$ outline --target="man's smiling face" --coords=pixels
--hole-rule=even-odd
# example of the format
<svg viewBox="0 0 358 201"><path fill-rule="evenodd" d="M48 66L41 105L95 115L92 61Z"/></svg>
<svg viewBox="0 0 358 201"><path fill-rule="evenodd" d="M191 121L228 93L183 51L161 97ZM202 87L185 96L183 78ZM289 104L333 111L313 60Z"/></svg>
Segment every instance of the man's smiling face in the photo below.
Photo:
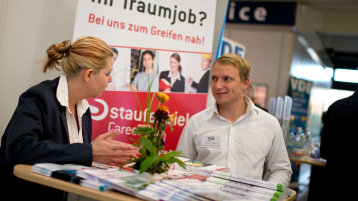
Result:
<svg viewBox="0 0 358 201"><path fill-rule="evenodd" d="M211 80L211 86L212 92L217 104L220 105L235 103L241 99L243 95L243 90L247 88L249 80L243 81L240 79L239 70L232 65L216 63L212 69Z"/></svg>

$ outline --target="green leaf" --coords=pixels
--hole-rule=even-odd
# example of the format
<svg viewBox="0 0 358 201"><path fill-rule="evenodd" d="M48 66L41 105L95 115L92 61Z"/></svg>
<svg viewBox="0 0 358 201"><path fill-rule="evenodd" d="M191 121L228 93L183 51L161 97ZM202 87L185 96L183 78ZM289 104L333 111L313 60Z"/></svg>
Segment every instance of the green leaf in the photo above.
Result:
<svg viewBox="0 0 358 201"><path fill-rule="evenodd" d="M152 98L150 102L150 91L154 78L151 82L149 79L149 74L147 74L148 87L147 92L147 98L146 102L147 101L146 105L147 109L146 114L147 112L146 117L146 124L148 125L150 124L150 120L152 105L153 99L156 93L157 92L154 92Z"/></svg>
<svg viewBox="0 0 358 201"><path fill-rule="evenodd" d="M174 129L173 126L170 126L170 131L171 133Z"/></svg>
<svg viewBox="0 0 358 201"><path fill-rule="evenodd" d="M138 95L135 93L136 98L139 106L140 108L140 112L141 110L144 114L144 110L143 112L142 108ZM144 119L143 120L144 122Z"/></svg>
<svg viewBox="0 0 358 201"><path fill-rule="evenodd" d="M136 143L131 144L136 147L139 147L140 145Z"/></svg>
<svg viewBox="0 0 358 201"><path fill-rule="evenodd" d="M152 155L154 156L147 157L141 164L140 169L140 173L142 173L148 170L151 166L158 158L158 156L156 155Z"/></svg>
<svg viewBox="0 0 358 201"><path fill-rule="evenodd" d="M154 80L156 79L154 77L153 79L149 81L150 76L149 75L151 74L147 74L147 77L149 85L147 89L149 92L150 90L152 85Z"/></svg>
<svg viewBox="0 0 358 201"><path fill-rule="evenodd" d="M183 168L186 169L186 164L184 162L179 159L175 158L171 158L168 162L171 163L176 163Z"/></svg>
<svg viewBox="0 0 358 201"><path fill-rule="evenodd" d="M152 142L146 138L142 138L142 144L146 150L147 149L151 154L151 156L157 155L156 156L158 157L157 149L153 146Z"/></svg>
<svg viewBox="0 0 358 201"><path fill-rule="evenodd" d="M150 108L152 106L154 99L155 95L156 97L156 92L154 92L151 99L150 104Z"/></svg>
<svg viewBox="0 0 358 201"><path fill-rule="evenodd" d="M148 90L147 94L147 98L146 103L147 101L146 106L147 109L146 114L146 124L149 125L150 123L151 110L150 97L150 91Z"/></svg>
<svg viewBox="0 0 358 201"><path fill-rule="evenodd" d="M150 127L136 127L133 133L136 134L151 134L156 132L156 130L154 128Z"/></svg>
<svg viewBox="0 0 358 201"><path fill-rule="evenodd" d="M160 160L165 161L169 160L171 158L176 157L181 155L181 152L179 151L173 151L171 152L170 152L166 154L165 155L160 157Z"/></svg>
<svg viewBox="0 0 358 201"><path fill-rule="evenodd" d="M134 143L131 145L138 147L140 146L138 140L136 140L132 138L130 138L130 142L131 141Z"/></svg>
<svg viewBox="0 0 358 201"><path fill-rule="evenodd" d="M170 165L166 162L161 163L166 167L164 168L170 168Z"/></svg>

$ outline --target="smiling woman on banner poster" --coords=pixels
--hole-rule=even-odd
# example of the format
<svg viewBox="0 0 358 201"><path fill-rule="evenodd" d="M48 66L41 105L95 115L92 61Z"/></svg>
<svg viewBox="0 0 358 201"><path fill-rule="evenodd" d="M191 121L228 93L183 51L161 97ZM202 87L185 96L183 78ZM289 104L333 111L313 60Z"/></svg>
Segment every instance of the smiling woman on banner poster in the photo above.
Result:
<svg viewBox="0 0 358 201"><path fill-rule="evenodd" d="M184 92L185 90L185 79L182 75L181 56L177 53L173 53L170 57L170 70L168 71L163 71L161 72L159 77L160 81L159 83L160 91L169 92Z"/></svg>

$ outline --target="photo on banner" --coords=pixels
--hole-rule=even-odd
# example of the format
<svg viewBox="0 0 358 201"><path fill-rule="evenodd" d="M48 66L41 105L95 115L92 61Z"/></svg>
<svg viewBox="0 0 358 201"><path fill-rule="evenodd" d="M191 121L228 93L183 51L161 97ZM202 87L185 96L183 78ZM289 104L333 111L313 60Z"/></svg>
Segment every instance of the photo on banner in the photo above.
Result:
<svg viewBox="0 0 358 201"><path fill-rule="evenodd" d="M137 49L131 49L130 82L126 84L129 85L130 91L136 92L137 91L147 91L149 86L151 92L158 92L158 87L159 83L158 76L158 70L159 72L158 66L157 51ZM114 79L116 76L114 74Z"/></svg>
<svg viewBox="0 0 358 201"><path fill-rule="evenodd" d="M177 0L173 1L159 0L136 1L128 0L94 1L78 0L73 38L75 40L80 37L89 35L97 37L103 40L118 52L118 57L114 63L112 74L112 82L101 97L88 99L92 113L93 125L92 140L100 134L110 130L118 131L123 134L117 138L122 141L131 143L130 138L137 138L132 133L134 128L142 122L145 112L140 110L138 103L138 98L142 106L145 106L146 98L145 82L140 81L139 77L150 77L145 75L146 67L152 65L152 78L154 85L158 85L158 90L153 88L152 92L160 91L159 88L161 79L168 88L161 91L168 92L170 100L167 104L170 109L169 113L176 113L174 132L166 131L166 150L175 150L178 139L185 124L192 115L206 108L207 93L200 93L196 87L200 82L204 84L203 78L207 71L202 69L202 55L212 55L213 45L216 5L216 0ZM155 57L151 59L147 56L143 56L144 51L151 51ZM154 100L153 108L158 105ZM137 91L133 86L134 81ZM205 86L208 87L208 79Z"/></svg>

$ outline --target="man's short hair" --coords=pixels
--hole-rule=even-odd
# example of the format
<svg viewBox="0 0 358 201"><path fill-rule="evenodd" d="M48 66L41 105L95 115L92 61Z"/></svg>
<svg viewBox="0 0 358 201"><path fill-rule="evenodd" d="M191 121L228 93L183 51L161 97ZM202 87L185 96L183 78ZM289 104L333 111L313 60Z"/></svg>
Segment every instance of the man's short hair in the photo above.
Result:
<svg viewBox="0 0 358 201"><path fill-rule="evenodd" d="M238 55L233 53L229 53L231 54L225 54L221 56L214 62L214 67L217 63L225 65L231 65L235 67L239 72L239 75L242 82L243 82L249 79L250 75L251 68L250 65L245 59Z"/></svg>
<svg viewBox="0 0 358 201"><path fill-rule="evenodd" d="M111 48L114 54L115 53L117 56L118 54L118 50L116 48L112 47Z"/></svg>
<svg viewBox="0 0 358 201"><path fill-rule="evenodd" d="M147 50L143 52L142 55L143 57L145 54L149 54L152 58L153 61L155 57L155 55L152 51L148 50Z"/></svg>

